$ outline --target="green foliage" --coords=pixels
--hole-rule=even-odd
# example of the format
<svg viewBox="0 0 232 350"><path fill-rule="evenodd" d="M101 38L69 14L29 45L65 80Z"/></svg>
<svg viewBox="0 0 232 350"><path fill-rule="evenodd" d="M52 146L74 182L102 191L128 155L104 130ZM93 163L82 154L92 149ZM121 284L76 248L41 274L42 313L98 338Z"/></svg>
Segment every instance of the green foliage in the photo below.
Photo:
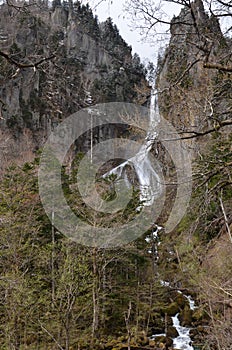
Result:
<svg viewBox="0 0 232 350"><path fill-rule="evenodd" d="M188 230L194 220L196 220L196 214L194 217L193 213L189 213L184 216L179 224L177 229L180 234L182 232Z"/></svg>
<svg viewBox="0 0 232 350"><path fill-rule="evenodd" d="M82 29L83 30L95 39L98 40L100 37L100 30L98 20L96 16L94 16L92 11L88 3L86 4L81 4L78 0L74 5L74 10L78 17L78 21L81 21L81 25Z"/></svg>
<svg viewBox="0 0 232 350"><path fill-rule="evenodd" d="M151 311L150 305L158 305L163 296L163 287L153 283L153 262L150 255L145 253L147 246L146 242L136 242L118 250L100 250L95 251L91 248L82 247L59 234L52 226L45 214L39 199L37 179L38 160L33 163L27 163L22 167L15 166L8 169L1 182L0 199L0 221L1 239L0 270L1 274L0 287L1 302L0 307L0 314L3 321L0 334L0 348L23 347L28 346L32 349L40 347L49 349L55 344L54 339L63 347L69 344L69 348L75 344L82 344L83 348L89 346L92 333L93 307L93 290L96 294L98 309L98 334L105 339L110 335L116 337L126 335L125 318L130 302L132 306L130 321L131 330L135 337L138 332L149 329L155 321L150 317ZM66 196L73 205L78 209L80 202L72 197L72 187L75 179L76 168L84 155L79 154L74 162L73 173L68 177L64 168L62 178ZM130 208L121 214L121 219L129 220L138 204L137 199L133 199L134 203L130 203ZM106 182L112 183L116 180L113 175Z"/></svg>

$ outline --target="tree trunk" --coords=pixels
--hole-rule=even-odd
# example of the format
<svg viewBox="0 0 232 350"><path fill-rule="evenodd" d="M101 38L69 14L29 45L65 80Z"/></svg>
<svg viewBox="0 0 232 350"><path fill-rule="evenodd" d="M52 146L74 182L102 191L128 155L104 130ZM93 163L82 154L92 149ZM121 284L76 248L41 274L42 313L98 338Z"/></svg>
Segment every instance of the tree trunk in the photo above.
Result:
<svg viewBox="0 0 232 350"><path fill-rule="evenodd" d="M93 312L92 331L92 338L95 338L97 335L98 328L99 322L99 291L98 284L99 286L98 279L98 272L97 259L97 255L98 253L97 248L93 248L93 286L92 290L93 306Z"/></svg>

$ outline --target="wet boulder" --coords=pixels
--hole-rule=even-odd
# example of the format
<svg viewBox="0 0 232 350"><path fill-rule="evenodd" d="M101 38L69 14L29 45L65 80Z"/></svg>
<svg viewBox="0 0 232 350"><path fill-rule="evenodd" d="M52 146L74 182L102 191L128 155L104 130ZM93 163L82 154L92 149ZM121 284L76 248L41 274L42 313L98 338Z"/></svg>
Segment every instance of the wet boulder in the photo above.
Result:
<svg viewBox="0 0 232 350"><path fill-rule="evenodd" d="M180 322L182 326L191 326L192 322L192 312L193 312L188 305L185 305L184 309L182 310L181 311L179 315Z"/></svg>
<svg viewBox="0 0 232 350"><path fill-rule="evenodd" d="M174 338L175 338L179 335L177 329L175 327L171 326L170 325L167 329L167 337Z"/></svg>
<svg viewBox="0 0 232 350"><path fill-rule="evenodd" d="M177 293L176 298L175 296L175 301L180 308L183 309L188 301L185 296L181 293Z"/></svg>

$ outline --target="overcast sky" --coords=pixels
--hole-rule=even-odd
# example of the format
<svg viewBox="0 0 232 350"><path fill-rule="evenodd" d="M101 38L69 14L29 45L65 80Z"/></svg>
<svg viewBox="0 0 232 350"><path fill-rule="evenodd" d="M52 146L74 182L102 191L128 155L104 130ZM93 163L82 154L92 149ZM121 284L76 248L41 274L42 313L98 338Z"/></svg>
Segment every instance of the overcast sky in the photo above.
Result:
<svg viewBox="0 0 232 350"><path fill-rule="evenodd" d="M123 0L115 0L110 6L108 1L103 2L96 8L95 13L97 14L100 21L106 20L109 17L111 17L118 28L122 37L128 44L132 46L133 53L137 52L141 58L149 58L150 60L155 59L155 47L152 47L150 44L141 42L142 39L138 31L132 30L129 25L131 25L129 21L126 17L123 10Z"/></svg>
<svg viewBox="0 0 232 350"><path fill-rule="evenodd" d="M156 64L157 53L159 48L157 43L152 45L144 42L144 38L141 37L138 31L132 30L128 16L123 8L123 4L127 0L83 0L84 3L88 2L93 10L95 8L94 12L98 17L100 21L104 21L110 16L119 29L121 35L128 44L132 46L133 53L137 52L140 56L142 60L149 60ZM163 1L162 4L165 4L162 9L165 14L171 19L174 15L178 15L180 13L181 7L173 3ZM226 17L221 19L222 29L230 28L232 24L230 17ZM164 46L167 44L167 40L161 40L160 45ZM159 4L160 0L152 0L150 1ZM154 41L156 41L156 37ZM95 5L100 4L97 6Z"/></svg>
<svg viewBox="0 0 232 350"><path fill-rule="evenodd" d="M156 63L156 59L158 50L158 44L153 44L145 43L139 32L131 28L131 24L127 14L126 15L125 10L123 7L123 3L125 3L125 0L117 0L109 1L111 0L106 0L102 2L97 6L96 6L101 0L90 0L82 2L89 2L90 5L94 12L98 17L100 21L104 21L109 17L111 17L118 28L122 37L128 44L132 46L133 53L137 52L142 60L149 60ZM180 7L175 7L175 5L170 5L166 10L172 18L174 13L177 14L180 12Z"/></svg>

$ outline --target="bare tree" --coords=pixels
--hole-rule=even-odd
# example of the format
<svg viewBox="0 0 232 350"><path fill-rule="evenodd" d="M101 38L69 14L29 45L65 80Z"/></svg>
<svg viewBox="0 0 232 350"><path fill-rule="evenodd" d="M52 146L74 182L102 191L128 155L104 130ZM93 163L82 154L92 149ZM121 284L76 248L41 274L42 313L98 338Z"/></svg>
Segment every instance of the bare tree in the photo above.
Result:
<svg viewBox="0 0 232 350"><path fill-rule="evenodd" d="M199 49L200 55L205 68L211 69L215 69L228 72L232 72L232 64L231 60L232 52L229 48L226 57L222 57L218 60L214 58L215 32L207 33L205 29L209 20L214 21L216 29L219 25L219 21L223 20L222 27L225 35L230 35L232 28L231 24L232 19L232 15L231 11L232 5L231 1L223 1L219 0L209 1L208 0L191 2L190 0L163 0L159 1L155 0L151 1L147 0L126 0L126 9L132 21L132 26L140 31L141 35L146 38L149 42L157 42L161 38L163 44L163 37L169 38L169 34L174 32L177 25L180 29L175 34L180 37L184 37L186 30L190 27L194 28L195 36L195 40L191 44ZM187 11L189 15L183 19L179 17L175 17L176 11L180 12L181 8L183 13ZM204 21L206 26L201 26ZM205 14L209 13L210 17ZM204 7L206 12L204 15ZM198 45L199 41L202 44Z"/></svg>

